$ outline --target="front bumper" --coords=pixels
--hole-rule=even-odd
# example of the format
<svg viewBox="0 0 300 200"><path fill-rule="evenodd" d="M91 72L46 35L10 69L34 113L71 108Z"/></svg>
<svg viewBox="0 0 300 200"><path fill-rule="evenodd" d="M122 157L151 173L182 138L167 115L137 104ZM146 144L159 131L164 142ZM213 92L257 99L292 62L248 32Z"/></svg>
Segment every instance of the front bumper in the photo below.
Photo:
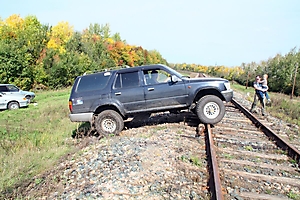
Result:
<svg viewBox="0 0 300 200"><path fill-rule="evenodd" d="M28 107L29 101L27 100L25 101L19 102L19 106L22 107Z"/></svg>
<svg viewBox="0 0 300 200"><path fill-rule="evenodd" d="M223 91L221 92L224 97L226 102L232 101L231 100L233 97L233 90L231 89L229 90Z"/></svg>

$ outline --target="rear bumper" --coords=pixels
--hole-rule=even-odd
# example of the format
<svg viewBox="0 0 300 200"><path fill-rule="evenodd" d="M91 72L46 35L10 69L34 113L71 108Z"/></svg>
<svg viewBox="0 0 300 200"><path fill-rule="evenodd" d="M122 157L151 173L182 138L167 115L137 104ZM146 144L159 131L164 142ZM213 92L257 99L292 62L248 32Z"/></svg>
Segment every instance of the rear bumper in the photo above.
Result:
<svg viewBox="0 0 300 200"><path fill-rule="evenodd" d="M221 92L224 97L226 102L232 101L231 100L233 97L233 90L231 89L229 90L223 91Z"/></svg>
<svg viewBox="0 0 300 200"><path fill-rule="evenodd" d="M79 113L77 114L69 114L69 117L72 122L92 122L93 114L94 113Z"/></svg>

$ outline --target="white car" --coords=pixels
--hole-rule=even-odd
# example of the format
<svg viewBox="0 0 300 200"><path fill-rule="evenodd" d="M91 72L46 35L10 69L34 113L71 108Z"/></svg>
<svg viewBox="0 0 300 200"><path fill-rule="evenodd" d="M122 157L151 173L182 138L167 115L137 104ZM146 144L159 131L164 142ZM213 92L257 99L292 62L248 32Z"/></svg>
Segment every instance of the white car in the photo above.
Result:
<svg viewBox="0 0 300 200"><path fill-rule="evenodd" d="M35 98L35 93L28 91L24 91L20 89L16 86L12 84L0 84L0 92L4 93L5 94L21 94L26 97L29 101L29 102Z"/></svg>
<svg viewBox="0 0 300 200"><path fill-rule="evenodd" d="M0 93L0 108L1 110L8 109L12 110L17 109L19 109L21 107L28 107L29 101L23 94L15 93L17 94L5 94L1 92Z"/></svg>

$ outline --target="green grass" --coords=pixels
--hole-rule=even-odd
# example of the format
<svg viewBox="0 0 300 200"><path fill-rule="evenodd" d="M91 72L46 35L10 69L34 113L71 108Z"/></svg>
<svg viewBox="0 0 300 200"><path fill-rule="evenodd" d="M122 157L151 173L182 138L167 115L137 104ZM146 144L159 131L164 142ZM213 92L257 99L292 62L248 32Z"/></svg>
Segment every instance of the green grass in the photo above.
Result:
<svg viewBox="0 0 300 200"><path fill-rule="evenodd" d="M247 151L253 151L253 150L252 146L246 146L243 148Z"/></svg>
<svg viewBox="0 0 300 200"><path fill-rule="evenodd" d="M72 131L76 129L77 124L70 122L68 116L69 112L68 107L68 101L70 89L62 89L64 90L36 92L36 99L33 101L38 105L31 103L28 108L24 108L17 110L6 110L0 112L0 159L1 163L0 174L0 192L13 190L14 185L25 181L40 173L48 170L58 161L60 157L75 150L75 141L72 137Z"/></svg>
<svg viewBox="0 0 300 200"><path fill-rule="evenodd" d="M198 156L193 156L189 157L185 155L182 155L179 159L184 162L193 164L194 165L198 167L202 167L202 163L203 163L200 158L196 157Z"/></svg>
<svg viewBox="0 0 300 200"><path fill-rule="evenodd" d="M287 197L291 198L289 199L299 200L300 199L300 195L295 193L291 191L287 194Z"/></svg>

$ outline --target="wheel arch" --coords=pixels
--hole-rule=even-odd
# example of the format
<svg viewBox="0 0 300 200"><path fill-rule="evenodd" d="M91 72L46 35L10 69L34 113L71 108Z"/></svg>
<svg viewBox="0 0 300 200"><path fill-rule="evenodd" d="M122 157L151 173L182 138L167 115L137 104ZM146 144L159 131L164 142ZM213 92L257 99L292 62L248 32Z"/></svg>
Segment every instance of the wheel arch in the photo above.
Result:
<svg viewBox="0 0 300 200"><path fill-rule="evenodd" d="M116 105L110 104L104 104L106 105L102 105L96 108L96 110L94 112L95 116L96 115L100 113L105 110L113 110L119 113L123 118L125 117L125 113L121 111L120 110Z"/></svg>
<svg viewBox="0 0 300 200"><path fill-rule="evenodd" d="M202 89L198 91L194 98L194 103L198 102L200 98L201 99L204 96L209 95L213 95L218 97L223 101L225 101L225 99L223 95L222 95L220 91L214 88L205 88L207 89Z"/></svg>

